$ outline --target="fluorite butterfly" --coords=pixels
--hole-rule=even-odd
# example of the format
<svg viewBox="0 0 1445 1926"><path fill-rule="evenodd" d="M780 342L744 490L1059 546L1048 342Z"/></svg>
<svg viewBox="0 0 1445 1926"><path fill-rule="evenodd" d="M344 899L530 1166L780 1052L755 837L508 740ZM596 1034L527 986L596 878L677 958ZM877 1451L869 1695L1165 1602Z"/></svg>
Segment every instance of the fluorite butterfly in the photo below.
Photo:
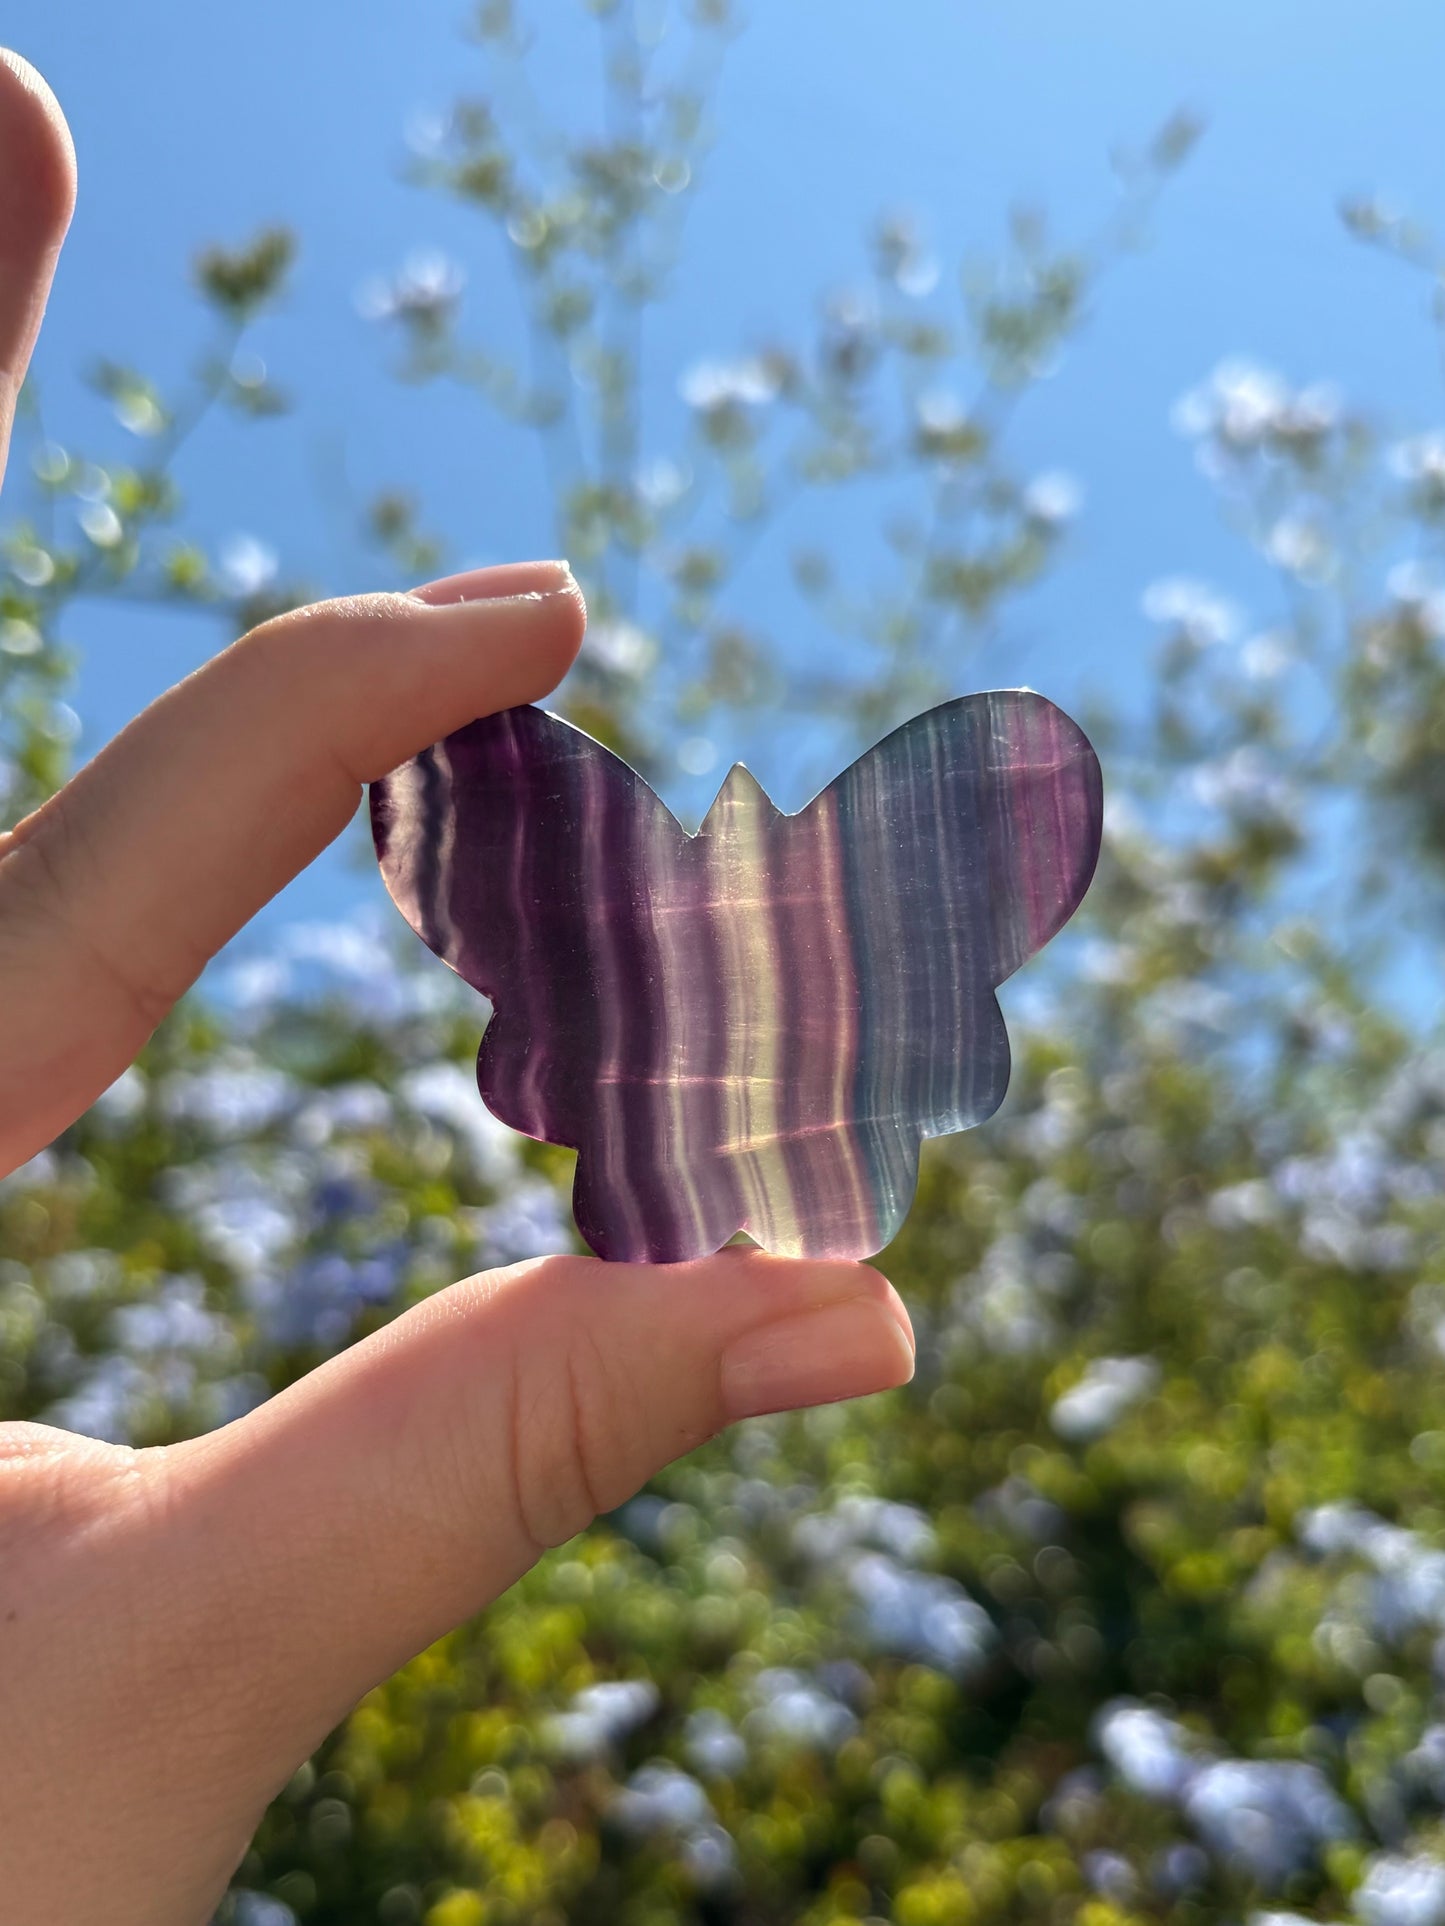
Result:
<svg viewBox="0 0 1445 1926"><path fill-rule="evenodd" d="M796 815L782 814L742 764L732 768L696 836L689 836L639 774L587 734L538 708L518 708L471 723L372 786L371 823L386 888L424 942L495 1004L477 1065L481 1094L496 1116L525 1134L579 1150L573 1207L582 1236L603 1258L672 1261L713 1252L741 1228L772 1252L827 1257L869 1256L896 1234L915 1190L920 1138L966 1129L993 1114L1007 1089L1010 1046L994 990L1066 923L1088 889L1101 841L1102 787L1098 761L1082 730L1040 695L1012 690L961 697L910 720L866 753Z"/></svg>

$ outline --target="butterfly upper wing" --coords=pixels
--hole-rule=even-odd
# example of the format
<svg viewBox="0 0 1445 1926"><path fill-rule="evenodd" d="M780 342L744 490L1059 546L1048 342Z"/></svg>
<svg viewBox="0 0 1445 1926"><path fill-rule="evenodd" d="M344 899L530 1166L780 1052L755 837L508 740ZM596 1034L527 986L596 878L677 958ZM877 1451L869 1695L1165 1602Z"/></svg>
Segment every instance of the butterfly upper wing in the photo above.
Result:
<svg viewBox="0 0 1445 1926"><path fill-rule="evenodd" d="M904 724L856 762L802 812L800 824L820 812L836 821L836 839L845 853L849 932L862 1001L855 1073L855 1108L863 1129L897 1123L932 1134L965 1128L993 1113L1008 1086L1009 1044L993 990L1062 927L1084 897L1097 860L1102 823L1102 783L1097 757L1079 727L1046 699L1024 690L960 697Z"/></svg>
<svg viewBox="0 0 1445 1926"><path fill-rule="evenodd" d="M520 707L470 723L371 787L372 831L385 885L410 924L434 951L497 1006L479 1063L479 1080L490 1109L515 1128L548 1141L577 1145L596 1130L594 1091L632 1064L647 1065L654 1047L652 1002L642 988L656 975L648 878L667 875L687 838L644 779L587 734L537 708Z"/></svg>

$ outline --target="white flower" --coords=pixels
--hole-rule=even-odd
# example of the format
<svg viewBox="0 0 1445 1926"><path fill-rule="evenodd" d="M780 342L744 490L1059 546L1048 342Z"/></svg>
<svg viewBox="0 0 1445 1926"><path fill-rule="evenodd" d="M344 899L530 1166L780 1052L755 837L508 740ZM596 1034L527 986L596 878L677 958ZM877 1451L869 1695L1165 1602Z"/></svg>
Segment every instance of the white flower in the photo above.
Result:
<svg viewBox="0 0 1445 1926"><path fill-rule="evenodd" d="M1203 1764L1185 1788L1182 1800L1184 1812L1210 1851L1221 1860L1240 1868L1260 1885L1274 1889L1315 1862L1322 1847L1354 1834L1353 1818L1317 1767L1298 1761L1254 1761L1226 1759ZM1398 1916L1390 1914L1390 1926L1399 1926Z"/></svg>
<svg viewBox="0 0 1445 1926"><path fill-rule="evenodd" d="M355 1018L386 1019L466 1007L471 1015L485 1014L486 1002L449 972L409 971L399 967L388 942L389 929L381 915L362 914L352 918L298 923L281 930L266 953L223 966L211 979L230 1005L247 1011L262 1010L286 998L305 1000L342 988Z"/></svg>
<svg viewBox="0 0 1445 1926"><path fill-rule="evenodd" d="M690 1713L684 1729L684 1749L689 1763L703 1778L731 1778L740 1773L747 1761L747 1746L729 1719L720 1711L704 1708Z"/></svg>
<svg viewBox="0 0 1445 1926"><path fill-rule="evenodd" d="M459 298L467 278L460 264L440 250L430 249L411 253L394 280L374 279L366 283L357 296L357 307L365 319L382 320L415 318L424 321L439 321Z"/></svg>
<svg viewBox="0 0 1445 1926"><path fill-rule="evenodd" d="M732 1878L736 1854L731 1836L718 1823L710 1800L704 1788L690 1775L666 1760L652 1760L637 1770L613 1800L609 1810L613 1821L635 1837L672 1840L694 1881L704 1888L716 1886Z"/></svg>
<svg viewBox="0 0 1445 1926"><path fill-rule="evenodd" d="M1337 425L1343 413L1343 397L1331 383L1315 383L1294 391L1276 372L1239 357L1222 362L1204 383L1182 396L1171 411L1172 424L1179 433L1208 444L1200 453L1211 458L1204 464L1211 473L1223 474L1234 459L1253 453L1266 442L1317 441Z"/></svg>
<svg viewBox="0 0 1445 1926"><path fill-rule="evenodd" d="M78 713L71 705L63 702L54 702L49 704L40 727L49 740L60 743L72 743L79 738L83 726Z"/></svg>
<svg viewBox="0 0 1445 1926"><path fill-rule="evenodd" d="M316 1091L297 1115L292 1130L293 1139L308 1146L321 1146L338 1134L363 1133L385 1129L391 1123L393 1108L390 1097L379 1085L366 1080L356 1080Z"/></svg>
<svg viewBox="0 0 1445 1926"><path fill-rule="evenodd" d="M961 1585L945 1576L909 1570L879 1552L857 1559L850 1573L849 1584L862 1605L867 1635L876 1650L918 1659L954 1676L965 1676L979 1669L997 1639L990 1618Z"/></svg>
<svg viewBox="0 0 1445 1926"><path fill-rule="evenodd" d="M143 388L128 388L116 396L112 404L117 420L130 432L140 437L152 437L162 432L167 422L166 416L154 397Z"/></svg>
<svg viewBox="0 0 1445 1926"><path fill-rule="evenodd" d="M15 657L25 657L40 653L44 646L44 639L39 629L23 619L12 617L0 622L0 652Z"/></svg>
<svg viewBox="0 0 1445 1926"><path fill-rule="evenodd" d="M1224 758L1199 764L1192 773L1190 783L1195 799L1206 807L1232 810L1256 818L1289 818L1295 809L1296 793L1289 781L1270 765L1269 757L1255 744L1243 744Z"/></svg>
<svg viewBox="0 0 1445 1926"><path fill-rule="evenodd" d="M600 1757L652 1717L660 1704L660 1693L650 1681L644 1680L601 1681L577 1692L567 1708L547 1721L543 1733L553 1748L564 1756L581 1762Z"/></svg>
<svg viewBox="0 0 1445 1926"><path fill-rule="evenodd" d="M1082 1378L1056 1401L1050 1413L1050 1426L1060 1436L1072 1442L1088 1442L1104 1435L1135 1405L1156 1389L1160 1375L1158 1364L1149 1357L1104 1357L1091 1362Z"/></svg>
<svg viewBox="0 0 1445 1926"><path fill-rule="evenodd" d="M53 558L48 551L35 544L27 544L13 555L10 562L11 571L20 582L29 588L44 588L54 579L55 567Z"/></svg>
<svg viewBox="0 0 1445 1926"><path fill-rule="evenodd" d="M129 1442L131 1430L153 1382L147 1372L137 1360L112 1352L91 1361L80 1385L41 1414L44 1421L69 1431L117 1444Z"/></svg>
<svg viewBox="0 0 1445 1926"><path fill-rule="evenodd" d="M1109 1763L1130 1788L1150 1798L1171 1801L1179 1798L1199 1767L1199 1758L1187 1730L1160 1712L1129 1701L1117 1701L1104 1708L1095 1725L1095 1741Z"/></svg>
<svg viewBox="0 0 1445 1926"><path fill-rule="evenodd" d="M894 277L896 286L907 297L917 299L925 297L934 290L940 279L941 269L937 256L924 252L914 252L907 255L899 266Z"/></svg>
<svg viewBox="0 0 1445 1926"><path fill-rule="evenodd" d="M689 487L691 478L687 470L667 457L658 457L640 465L634 476L634 486L639 498L653 510L664 510L679 500Z"/></svg>
<svg viewBox="0 0 1445 1926"><path fill-rule="evenodd" d="M220 1139L254 1136L270 1127L294 1105L298 1088L287 1074L273 1067L239 1061L230 1064L222 1063L201 1071L178 1073L167 1081L163 1095L163 1110L172 1121L194 1124Z"/></svg>
<svg viewBox="0 0 1445 1926"><path fill-rule="evenodd" d="M1080 1867L1090 1888L1121 1907L1139 1894L1139 1879L1131 1862L1120 1853L1107 1849L1096 1849L1083 1855Z"/></svg>
<svg viewBox="0 0 1445 1926"><path fill-rule="evenodd" d="M117 1348L133 1355L167 1351L188 1352L201 1356L230 1353L234 1348L234 1338L228 1321L205 1305L205 1283L193 1276L172 1276L161 1281L146 1299L117 1307L111 1315L111 1337Z"/></svg>
<svg viewBox="0 0 1445 1926"><path fill-rule="evenodd" d="M286 957L299 963L315 964L328 975L355 983L362 983L375 976L379 967L377 930L363 920L317 921L292 924L280 935L279 946Z"/></svg>
<svg viewBox="0 0 1445 1926"><path fill-rule="evenodd" d="M1417 606L1438 595L1444 586L1436 564L1412 557L1393 566L1386 575L1386 588L1392 599L1407 607Z"/></svg>
<svg viewBox="0 0 1445 1926"><path fill-rule="evenodd" d="M1395 565L1386 576L1387 593L1432 637L1445 638L1445 585L1436 566L1416 558Z"/></svg>
<svg viewBox="0 0 1445 1926"><path fill-rule="evenodd" d="M270 1895L242 1890L234 1893L232 1898L235 1926L296 1926L296 1914L286 1903Z"/></svg>
<svg viewBox="0 0 1445 1926"><path fill-rule="evenodd" d="M968 411L961 397L951 390L937 388L926 391L917 398L915 412L919 427L928 435L945 436L956 433L968 424Z"/></svg>
<svg viewBox="0 0 1445 1926"><path fill-rule="evenodd" d="M86 503L80 510L78 518L82 531L93 545L100 548L111 548L117 546L123 538L123 526L114 509L106 502Z"/></svg>
<svg viewBox="0 0 1445 1926"><path fill-rule="evenodd" d="M688 406L704 412L727 406L762 406L772 401L778 393L779 382L776 370L765 358L753 356L728 361L708 360L697 363L682 376L678 390Z"/></svg>
<svg viewBox="0 0 1445 1926"><path fill-rule="evenodd" d="M293 987L293 972L287 962L275 956L247 958L221 972L226 998L242 1011L264 1011L282 1000Z"/></svg>
<svg viewBox="0 0 1445 1926"><path fill-rule="evenodd" d="M1246 1926L1314 1926L1314 1922L1308 1920L1305 1916L1292 1912L1271 1911L1251 1913Z"/></svg>
<svg viewBox="0 0 1445 1926"><path fill-rule="evenodd" d="M1365 1553L1375 1532L1384 1525L1376 1514L1362 1507L1344 1502L1337 1502L1318 1507L1304 1513L1296 1522L1299 1536L1308 1549L1321 1556L1337 1555L1345 1552Z"/></svg>
<svg viewBox="0 0 1445 1926"><path fill-rule="evenodd" d="M421 108L414 111L405 122L404 136L408 147L420 157L427 158L437 154L444 145L450 130L450 116L432 109Z"/></svg>
<svg viewBox="0 0 1445 1926"><path fill-rule="evenodd" d="M751 1689L756 1708L748 1714L743 1727L748 1734L778 1739L826 1751L832 1749L854 1730L857 1721L850 1709L822 1685L792 1668L768 1668L758 1674Z"/></svg>
<svg viewBox="0 0 1445 1926"><path fill-rule="evenodd" d="M834 1562L846 1554L865 1547L887 1551L896 1558L911 1563L931 1556L936 1547L936 1534L926 1515L914 1507L863 1494L849 1494L841 1498L831 1511L801 1518L793 1530L794 1549L818 1563Z"/></svg>
<svg viewBox="0 0 1445 1926"><path fill-rule="evenodd" d="M244 1276L253 1276L263 1271L293 1245L301 1229L295 1210L270 1195L265 1178L255 1172L249 1189L240 1182L214 1197L198 1199L189 1211L205 1248Z"/></svg>
<svg viewBox="0 0 1445 1926"><path fill-rule="evenodd" d="M696 776L705 775L714 767L718 759L718 749L710 739L702 736L691 736L683 740L676 752L678 765L685 774Z"/></svg>
<svg viewBox="0 0 1445 1926"><path fill-rule="evenodd" d="M1288 514L1280 518L1269 531L1265 540L1265 551L1271 560L1292 574L1317 580L1330 572L1334 554L1323 531L1306 517Z"/></svg>
<svg viewBox="0 0 1445 1926"><path fill-rule="evenodd" d="M1286 412L1283 427L1285 432L1303 436L1321 436L1338 424L1343 413L1344 403L1340 390L1332 383L1318 382L1296 392Z"/></svg>
<svg viewBox="0 0 1445 1926"><path fill-rule="evenodd" d="M682 1846L682 1858L694 1881L701 1887L712 1887L731 1880L736 1862L736 1853L731 1835L717 1823L705 1823L689 1830Z"/></svg>
<svg viewBox="0 0 1445 1926"><path fill-rule="evenodd" d="M714 1818L712 1805L704 1788L687 1773L666 1761L652 1761L634 1772L611 1806L611 1814L627 1830L641 1836L680 1832L705 1824Z"/></svg>
<svg viewBox="0 0 1445 1926"><path fill-rule="evenodd" d="M649 634L635 623L620 620L591 622L584 634L583 655L610 673L629 679L639 679L653 666L658 654L657 644Z"/></svg>
<svg viewBox="0 0 1445 1926"><path fill-rule="evenodd" d="M112 492L113 483L107 471L93 463L87 463L81 468L78 478L72 483L72 491L78 500L95 503L107 500Z"/></svg>
<svg viewBox="0 0 1445 1926"><path fill-rule="evenodd" d="M487 1266L512 1263L566 1249L570 1241L570 1221L561 1197L553 1185L540 1178L512 1179L504 1195L494 1203L471 1212L466 1220L477 1236L480 1265Z"/></svg>
<svg viewBox="0 0 1445 1926"><path fill-rule="evenodd" d="M1040 1302L1043 1270L1027 1239L1013 1232L1003 1232L994 1239L977 1270L954 1287L958 1325L988 1350L1005 1355L1022 1355L1043 1348L1053 1338L1054 1324L1045 1305ZM1069 1119L1047 1105L1019 1124L1031 1147L1047 1155L1068 1139Z"/></svg>
<svg viewBox="0 0 1445 1926"><path fill-rule="evenodd" d="M1354 1911L1365 1926L1445 1926L1445 1863L1427 1856L1380 1855L1371 1861L1354 1896Z"/></svg>
<svg viewBox="0 0 1445 1926"><path fill-rule="evenodd" d="M1437 487L1445 487L1445 431L1435 431L1409 438L1395 445L1389 452L1389 465L1397 475L1412 482L1424 482Z"/></svg>
<svg viewBox="0 0 1445 1926"><path fill-rule="evenodd" d="M879 316L877 296L868 285L840 289L829 296L825 305L829 321L845 332L855 334L869 331L877 325Z"/></svg>
<svg viewBox="0 0 1445 1926"><path fill-rule="evenodd" d="M1023 494L1023 508L1030 519L1050 527L1058 527L1073 519L1081 509L1083 497L1082 487L1074 477L1063 471L1047 471L1029 483Z"/></svg>
<svg viewBox="0 0 1445 1926"><path fill-rule="evenodd" d="M92 1104L92 1113L108 1122L122 1125L133 1122L145 1109L148 1085L144 1074L134 1066L129 1066Z"/></svg>
<svg viewBox="0 0 1445 1926"><path fill-rule="evenodd" d="M1378 1575L1366 1598L1366 1617L1370 1631L1379 1637L1396 1643L1423 1629L1445 1630L1445 1553L1430 1546L1414 1532L1390 1524L1363 1507L1338 1502L1304 1513L1296 1525L1303 1544L1318 1557L1354 1553Z"/></svg>
<svg viewBox="0 0 1445 1926"><path fill-rule="evenodd" d="M60 1162L54 1150L48 1147L39 1151L26 1161L0 1177L0 1197L8 1192L21 1193L31 1189L45 1187L55 1183L60 1177Z"/></svg>
<svg viewBox="0 0 1445 1926"><path fill-rule="evenodd" d="M64 446L51 441L43 441L34 449L31 459L32 470L42 483L52 486L57 485L65 479L70 467L70 458Z"/></svg>
<svg viewBox="0 0 1445 1926"><path fill-rule="evenodd" d="M228 371L233 382L242 390L257 390L265 384L267 371L266 361L251 349L241 349L233 356Z"/></svg>
<svg viewBox="0 0 1445 1926"><path fill-rule="evenodd" d="M1222 644L1234 637L1239 625L1239 612L1232 604L1198 581L1184 576L1158 579L1147 588L1142 599L1143 612L1149 619L1179 629L1197 648Z"/></svg>
<svg viewBox="0 0 1445 1926"><path fill-rule="evenodd" d="M1240 652L1240 662L1246 676L1254 680L1269 680L1277 678L1291 666L1296 658L1287 636L1266 632L1253 637L1244 644Z"/></svg>
<svg viewBox="0 0 1445 1926"><path fill-rule="evenodd" d="M489 1182L499 1182L516 1172L519 1137L484 1106L478 1091L474 1073L451 1061L441 1061L406 1072L399 1081L397 1094L408 1107L430 1121L450 1129L468 1147L479 1175Z"/></svg>
<svg viewBox="0 0 1445 1926"><path fill-rule="evenodd" d="M1276 1222L1280 1214L1280 1201L1273 1187L1264 1179L1251 1179L1217 1189L1209 1199L1206 1210L1210 1222L1224 1228L1265 1225Z"/></svg>
<svg viewBox="0 0 1445 1926"><path fill-rule="evenodd" d="M217 573L222 586L229 594L242 599L256 595L271 585L278 573L278 558L270 547L251 534L239 533L229 538L220 549Z"/></svg>
<svg viewBox="0 0 1445 1926"><path fill-rule="evenodd" d="M1237 357L1220 364L1205 385L1184 397L1175 409L1175 425L1189 436L1214 432L1227 442L1243 448L1254 445L1275 427L1289 400L1289 390L1281 378L1271 370Z"/></svg>

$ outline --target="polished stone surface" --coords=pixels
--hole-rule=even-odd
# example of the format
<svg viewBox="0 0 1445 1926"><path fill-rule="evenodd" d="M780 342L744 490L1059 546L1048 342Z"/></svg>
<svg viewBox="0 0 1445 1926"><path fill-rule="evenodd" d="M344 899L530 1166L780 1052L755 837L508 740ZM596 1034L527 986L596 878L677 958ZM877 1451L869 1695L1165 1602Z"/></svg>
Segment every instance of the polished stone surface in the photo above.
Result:
<svg viewBox="0 0 1445 1926"><path fill-rule="evenodd" d="M994 989L1063 925L1085 895L1098 855L1103 801L1098 761L1082 731L1051 703L1027 691L961 697L911 720L869 751L796 815L782 815L741 764L730 772L697 835L688 836L640 775L586 734L536 708L519 708L470 724L372 787L372 824L383 875L394 900L425 942L496 1006L479 1055L479 1090L494 1113L521 1132L579 1150L574 1209L584 1238L603 1257L665 1261L711 1253L741 1227L775 1253L855 1258L876 1252L898 1231L914 1192L920 1138L964 1129L992 1115L1007 1089L1010 1048Z"/></svg>

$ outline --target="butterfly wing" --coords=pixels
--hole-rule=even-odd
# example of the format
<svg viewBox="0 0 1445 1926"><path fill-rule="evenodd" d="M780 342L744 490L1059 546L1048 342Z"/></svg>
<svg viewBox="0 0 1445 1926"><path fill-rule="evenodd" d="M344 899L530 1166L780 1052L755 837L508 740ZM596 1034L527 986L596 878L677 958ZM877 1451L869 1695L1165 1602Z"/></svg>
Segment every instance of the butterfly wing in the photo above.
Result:
<svg viewBox="0 0 1445 1926"><path fill-rule="evenodd" d="M721 1127L715 1134L733 1181L735 1218L771 1250L815 1256L864 1256L882 1247L900 1227L916 1185L919 1139L978 1124L996 1108L1008 1083L1008 1042L994 987L1062 925L1084 894L1098 852L1101 790L1097 760L1081 732L1051 704L1028 693L1006 692L961 699L913 720L866 754L797 816L781 816L743 770L730 775L690 851L709 880L702 896L721 958L712 993L721 1024L722 1053L711 1066Z"/></svg>
<svg viewBox="0 0 1445 1926"><path fill-rule="evenodd" d="M960 698L906 722L844 772L797 819L826 818L845 862L846 916L860 998L852 1093L859 1131L887 1137L876 1155L895 1164L894 1128L938 1135L972 1126L994 1112L1007 1089L1010 1050L994 989L1055 934L1082 901L1097 862L1102 822L1102 783L1098 760L1082 731L1052 703L1028 691L1000 691Z"/></svg>
<svg viewBox="0 0 1445 1926"><path fill-rule="evenodd" d="M494 1113L526 1135L573 1146L630 1129L624 1069L654 1061L656 955L650 882L673 871L686 838L676 821L639 774L586 733L534 707L520 707L470 723L371 787L372 831L384 881L400 910L429 947L496 1005L479 1060L480 1091ZM617 1117L597 1114L610 1100L621 1107Z"/></svg>

